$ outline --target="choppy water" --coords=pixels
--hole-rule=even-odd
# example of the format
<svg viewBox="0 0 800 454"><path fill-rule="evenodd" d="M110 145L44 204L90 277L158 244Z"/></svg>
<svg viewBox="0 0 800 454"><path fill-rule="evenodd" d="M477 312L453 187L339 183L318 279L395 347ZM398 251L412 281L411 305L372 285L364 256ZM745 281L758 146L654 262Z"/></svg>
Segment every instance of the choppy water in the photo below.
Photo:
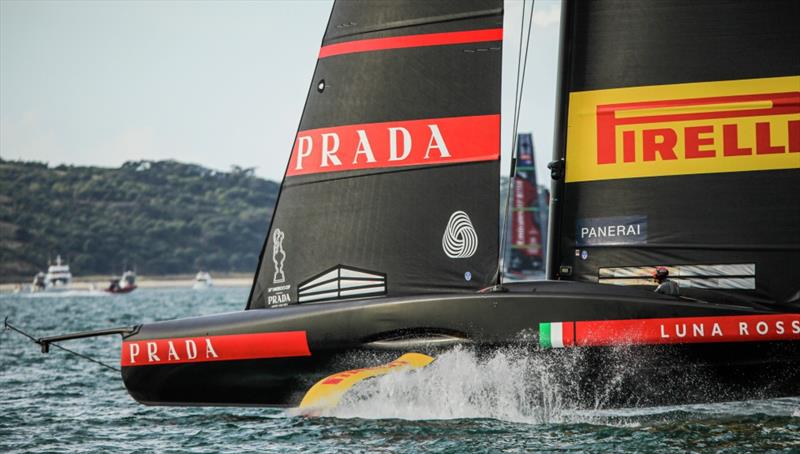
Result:
<svg viewBox="0 0 800 454"><path fill-rule="evenodd" d="M616 452L800 452L800 398L630 410L573 410L560 400L559 391L548 383L545 372L532 379L522 372L551 365L539 365L535 357L504 351L491 358L478 359L466 350L457 349L443 355L422 372L393 375L367 382L345 398L344 404L322 417L308 418L273 409L145 407L134 402L125 391L118 374L58 350L43 356L35 345L13 332L0 333L0 452L116 452L120 451L197 452L524 452L547 451ZM244 306L248 289L215 289L199 292L188 289L156 290L142 289L128 295L75 293L54 295L0 295L0 313L19 326L42 335L239 310ZM121 340L116 336L69 342L67 346L116 365ZM521 397L532 392L540 398L532 400Z"/></svg>

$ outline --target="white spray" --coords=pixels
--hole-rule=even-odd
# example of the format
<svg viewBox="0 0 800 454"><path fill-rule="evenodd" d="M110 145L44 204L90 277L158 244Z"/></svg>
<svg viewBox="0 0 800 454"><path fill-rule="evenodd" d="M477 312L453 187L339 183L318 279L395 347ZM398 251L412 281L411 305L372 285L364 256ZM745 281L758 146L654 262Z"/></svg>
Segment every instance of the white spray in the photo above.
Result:
<svg viewBox="0 0 800 454"><path fill-rule="evenodd" d="M574 395L574 389L564 389L564 386L578 386L573 382L558 379L581 357L578 353L565 351L563 355L537 355L529 351L505 349L483 359L466 348L456 348L438 356L434 363L420 370L392 374L363 382L348 392L336 408L326 411L323 416L376 419L389 418L416 419L491 418L514 422L533 423L557 422L573 419L574 413L563 396Z"/></svg>

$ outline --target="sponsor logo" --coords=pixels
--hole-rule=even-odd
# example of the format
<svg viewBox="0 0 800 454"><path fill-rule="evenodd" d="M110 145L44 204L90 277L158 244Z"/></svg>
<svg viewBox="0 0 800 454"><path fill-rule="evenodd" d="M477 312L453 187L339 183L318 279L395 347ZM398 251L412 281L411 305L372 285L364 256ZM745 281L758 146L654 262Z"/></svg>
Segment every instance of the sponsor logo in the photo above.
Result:
<svg viewBox="0 0 800 454"><path fill-rule="evenodd" d="M500 133L500 115L494 115L455 117L352 125L299 131L286 176L293 176L331 172L415 166L425 166L495 160L499 159Z"/></svg>
<svg viewBox="0 0 800 454"><path fill-rule="evenodd" d="M305 331L243 334L148 340L123 342L121 361L122 366L140 366L200 362L306 356L312 355L309 350Z"/></svg>
<svg viewBox="0 0 800 454"><path fill-rule="evenodd" d="M276 229L273 233L273 248L272 261L273 261L275 270L273 276L273 283L276 284L285 282L285 277L283 267L286 256L286 254L283 248L283 242L285 235L280 229Z"/></svg>
<svg viewBox="0 0 800 454"><path fill-rule="evenodd" d="M566 176L567 182L658 176L800 168L800 76L626 88L570 93Z"/></svg>
<svg viewBox="0 0 800 454"><path fill-rule="evenodd" d="M626 216L621 217L593 218L581 219L577 220L576 245L583 246L616 245L629 244L647 244L647 216Z"/></svg>
<svg viewBox="0 0 800 454"><path fill-rule="evenodd" d="M305 281L298 286L298 303L325 301L372 296L386 295L386 274L339 265L323 272Z"/></svg>
<svg viewBox="0 0 800 454"><path fill-rule="evenodd" d="M446 226L442 240L442 244L443 250L448 257L454 259L472 257L476 252L478 245L478 239L477 234L469 217L464 211L455 211L451 216Z"/></svg>
<svg viewBox="0 0 800 454"><path fill-rule="evenodd" d="M382 374L393 369L400 367L406 368L410 365L407 361L400 360L398 359L385 365L368 368L357 369L341 372L333 375L325 379L320 383L323 385L336 385L349 378L359 375L364 375L367 377Z"/></svg>
<svg viewBox="0 0 800 454"><path fill-rule="evenodd" d="M289 292L291 288L291 285L280 285L282 286L271 287L267 289L267 307L282 307L292 303L291 296Z"/></svg>
<svg viewBox="0 0 800 454"><path fill-rule="evenodd" d="M701 317L565 322L539 323L539 343L543 348L577 346L595 346L702 343L800 340L800 314Z"/></svg>

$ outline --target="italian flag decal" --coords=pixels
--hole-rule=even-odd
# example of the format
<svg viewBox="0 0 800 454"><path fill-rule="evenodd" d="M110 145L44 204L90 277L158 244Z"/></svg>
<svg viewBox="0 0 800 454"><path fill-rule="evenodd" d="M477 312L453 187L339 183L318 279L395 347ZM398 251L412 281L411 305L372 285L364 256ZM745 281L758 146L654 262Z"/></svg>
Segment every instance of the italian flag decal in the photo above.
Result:
<svg viewBox="0 0 800 454"><path fill-rule="evenodd" d="M561 348L574 345L574 322L547 322L539 324L539 343L542 348Z"/></svg>

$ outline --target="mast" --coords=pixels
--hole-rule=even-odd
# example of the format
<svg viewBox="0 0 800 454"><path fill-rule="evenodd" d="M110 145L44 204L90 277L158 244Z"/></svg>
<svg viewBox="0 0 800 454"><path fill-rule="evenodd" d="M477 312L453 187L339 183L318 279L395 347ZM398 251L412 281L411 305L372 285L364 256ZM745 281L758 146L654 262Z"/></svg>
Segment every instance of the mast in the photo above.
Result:
<svg viewBox="0 0 800 454"><path fill-rule="evenodd" d="M564 166L567 123L566 119L569 96L569 84L564 80L571 72L571 52L573 35L572 24L569 19L572 15L568 12L573 8L574 2L570 0L563 0L561 7L557 82L557 97L555 113L552 160L548 167L551 172L551 194L549 210L546 267L545 271L547 279L560 279L559 269L561 252L560 247L562 201L564 189Z"/></svg>

